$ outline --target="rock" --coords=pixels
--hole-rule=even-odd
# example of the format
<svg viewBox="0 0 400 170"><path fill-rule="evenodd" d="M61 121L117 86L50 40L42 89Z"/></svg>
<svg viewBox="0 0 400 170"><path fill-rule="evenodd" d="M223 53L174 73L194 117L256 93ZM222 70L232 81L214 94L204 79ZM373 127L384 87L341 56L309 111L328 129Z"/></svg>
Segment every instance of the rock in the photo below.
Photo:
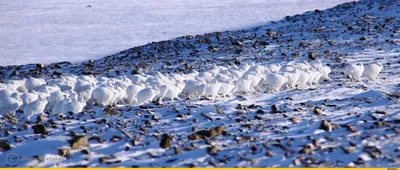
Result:
<svg viewBox="0 0 400 170"><path fill-rule="evenodd" d="M102 157L100 157L99 160L100 164L105 163L112 158L105 156Z"/></svg>
<svg viewBox="0 0 400 170"><path fill-rule="evenodd" d="M41 114L38 118L37 116L37 121L35 122L39 123L43 121L46 121L47 119L46 115L44 113L42 116Z"/></svg>
<svg viewBox="0 0 400 170"><path fill-rule="evenodd" d="M88 139L90 140L94 140L100 143L103 143L103 141L100 136L93 136Z"/></svg>
<svg viewBox="0 0 400 170"><path fill-rule="evenodd" d="M195 133L201 137L212 137L211 130L201 130Z"/></svg>
<svg viewBox="0 0 400 170"><path fill-rule="evenodd" d="M7 114L6 113L5 118L8 119L11 123L16 124L20 121L19 120L13 116L9 114Z"/></svg>
<svg viewBox="0 0 400 170"><path fill-rule="evenodd" d="M163 134L162 138L160 142L160 147L166 149L166 148L170 148L171 146L172 140L171 142L171 137L167 134Z"/></svg>
<svg viewBox="0 0 400 170"><path fill-rule="evenodd" d="M394 127L393 130L396 134L400 134L400 130L398 128Z"/></svg>
<svg viewBox="0 0 400 170"><path fill-rule="evenodd" d="M225 131L225 128L223 126L219 126L215 128L214 128L218 136L219 135L223 135Z"/></svg>
<svg viewBox="0 0 400 170"><path fill-rule="evenodd" d="M271 113L279 113L280 111L280 110L279 106L275 105L272 105L271 108Z"/></svg>
<svg viewBox="0 0 400 170"><path fill-rule="evenodd" d="M254 146L251 146L251 150L252 152L256 152L257 150L257 149L256 145L252 145Z"/></svg>
<svg viewBox="0 0 400 170"><path fill-rule="evenodd" d="M10 75L10 77L15 76L19 76L20 73L17 71L13 71Z"/></svg>
<svg viewBox="0 0 400 170"><path fill-rule="evenodd" d="M116 107L111 107L113 106L109 105L104 109L104 112L103 112L105 116L114 116L119 115L121 114Z"/></svg>
<svg viewBox="0 0 400 170"><path fill-rule="evenodd" d="M90 151L87 149L83 149L81 152L81 153L86 155L90 155Z"/></svg>
<svg viewBox="0 0 400 170"><path fill-rule="evenodd" d="M359 39L360 41L364 41L368 39L364 36Z"/></svg>
<svg viewBox="0 0 400 170"><path fill-rule="evenodd" d="M311 52L310 54L309 52L308 58L312 60L315 60L317 58L317 54L313 52Z"/></svg>
<svg viewBox="0 0 400 170"><path fill-rule="evenodd" d="M311 145L305 145L300 151L300 153L311 154L313 154L314 153Z"/></svg>
<svg viewBox="0 0 400 170"><path fill-rule="evenodd" d="M320 127L320 129L322 129L326 131L332 131L332 126L328 121L324 120L322 120Z"/></svg>
<svg viewBox="0 0 400 170"><path fill-rule="evenodd" d="M220 114L226 114L224 112L219 105L215 105L217 113Z"/></svg>
<svg viewBox="0 0 400 170"><path fill-rule="evenodd" d="M160 117L156 115L152 115L152 120L158 120L159 118Z"/></svg>
<svg viewBox="0 0 400 170"><path fill-rule="evenodd" d="M174 154L176 155L182 153L183 153L183 151L177 147L174 147Z"/></svg>
<svg viewBox="0 0 400 170"><path fill-rule="evenodd" d="M107 166L108 165L112 165L117 164L123 162L120 160L117 160L113 161L106 161Z"/></svg>
<svg viewBox="0 0 400 170"><path fill-rule="evenodd" d="M243 47L243 43L240 41L237 40L235 41L231 44L238 46L239 47Z"/></svg>
<svg viewBox="0 0 400 170"><path fill-rule="evenodd" d="M140 69L136 69L132 70L131 74L140 74L141 73Z"/></svg>
<svg viewBox="0 0 400 170"><path fill-rule="evenodd" d="M213 137L218 135L217 131L215 129L211 129L209 132L209 137Z"/></svg>
<svg viewBox="0 0 400 170"><path fill-rule="evenodd" d="M259 120L263 120L263 118L257 115L256 116L255 114L254 119Z"/></svg>
<svg viewBox="0 0 400 170"><path fill-rule="evenodd" d="M42 64L36 64L36 69L41 71L44 67L44 65Z"/></svg>
<svg viewBox="0 0 400 170"><path fill-rule="evenodd" d="M320 147L320 146L319 142L315 139L313 139L312 142L315 148L316 146L316 148Z"/></svg>
<svg viewBox="0 0 400 170"><path fill-rule="evenodd" d="M296 124L300 122L296 117L293 117L291 118L292 122Z"/></svg>
<svg viewBox="0 0 400 170"><path fill-rule="evenodd" d="M137 146L139 144L139 140L133 139L135 140L131 140L131 144L134 146Z"/></svg>
<svg viewBox="0 0 400 170"><path fill-rule="evenodd" d="M194 134L191 135L187 138L190 140L196 140L204 138L208 138L221 135L228 135L228 132L226 132L224 127L223 126L220 126L213 128L209 130L202 130L198 131Z"/></svg>
<svg viewBox="0 0 400 170"><path fill-rule="evenodd" d="M208 154L211 155L216 155L220 149L219 148L215 146L210 146L212 147L208 147L207 150Z"/></svg>
<svg viewBox="0 0 400 170"><path fill-rule="evenodd" d="M350 26L346 29L351 30L353 30L353 28L354 27Z"/></svg>
<svg viewBox="0 0 400 170"><path fill-rule="evenodd" d="M186 38L189 39L193 39L193 36L191 35L186 35Z"/></svg>
<svg viewBox="0 0 400 170"><path fill-rule="evenodd" d="M341 146L340 148L344 150L343 151L347 154L350 154L355 152L357 150L353 147L345 147Z"/></svg>
<svg viewBox="0 0 400 170"><path fill-rule="evenodd" d="M56 78L62 75L63 74L57 71L54 71L52 75L53 78Z"/></svg>
<svg viewBox="0 0 400 170"><path fill-rule="evenodd" d="M201 136L197 134L195 134L188 136L188 139L191 140L197 140L201 139Z"/></svg>
<svg viewBox="0 0 400 170"><path fill-rule="evenodd" d="M301 165L301 160L299 159L295 159L294 161L294 165L297 166Z"/></svg>
<svg viewBox="0 0 400 170"><path fill-rule="evenodd" d="M260 109L256 111L256 114L262 114L266 113L262 110Z"/></svg>
<svg viewBox="0 0 400 170"><path fill-rule="evenodd" d="M47 134L47 130L45 126L41 124L36 124L38 125L35 125L32 127L35 134L40 134L45 135Z"/></svg>
<svg viewBox="0 0 400 170"><path fill-rule="evenodd" d="M111 141L116 142L121 140L123 138L121 136L115 135L111 138Z"/></svg>
<svg viewBox="0 0 400 170"><path fill-rule="evenodd" d="M315 114L320 115L324 114L322 109L319 107L315 107L314 112Z"/></svg>
<svg viewBox="0 0 400 170"><path fill-rule="evenodd" d="M7 151L11 149L11 145L7 142L9 141L4 140L0 140L0 151L3 152Z"/></svg>
<svg viewBox="0 0 400 170"><path fill-rule="evenodd" d="M388 112L384 111L379 111L379 110L374 113L379 114L388 115Z"/></svg>
<svg viewBox="0 0 400 170"><path fill-rule="evenodd" d="M148 120L146 120L144 124L147 126L151 126L152 125L150 121Z"/></svg>
<svg viewBox="0 0 400 170"><path fill-rule="evenodd" d="M62 148L58 149L58 155L66 158L70 158L71 154L71 150L68 148Z"/></svg>
<svg viewBox="0 0 400 170"><path fill-rule="evenodd" d="M69 142L71 146L72 151L73 150L76 150L82 147L86 147L89 146L88 141L88 139L84 136L76 135L78 136L74 136Z"/></svg>
<svg viewBox="0 0 400 170"><path fill-rule="evenodd" d="M275 154L273 152L269 151L267 151L266 154L267 157L273 157Z"/></svg>

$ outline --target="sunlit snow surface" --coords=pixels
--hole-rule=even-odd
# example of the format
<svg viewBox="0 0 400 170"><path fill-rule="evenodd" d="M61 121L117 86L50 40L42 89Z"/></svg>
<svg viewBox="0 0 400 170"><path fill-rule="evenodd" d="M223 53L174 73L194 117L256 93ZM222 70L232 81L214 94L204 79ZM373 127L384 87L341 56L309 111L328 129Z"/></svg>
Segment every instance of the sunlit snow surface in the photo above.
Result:
<svg viewBox="0 0 400 170"><path fill-rule="evenodd" d="M154 0L150 1L140 0L120 0L116 1L104 0L42 0L38 1L24 0L1 0L0 5L0 65L16 65L34 63L48 63L62 61L68 61L77 62L89 59L97 59L116 52L151 42L169 39L190 34L202 34L216 31L235 30L261 25L269 21L280 19L288 15L292 15L315 9L325 9L350 0L218 0Z"/></svg>

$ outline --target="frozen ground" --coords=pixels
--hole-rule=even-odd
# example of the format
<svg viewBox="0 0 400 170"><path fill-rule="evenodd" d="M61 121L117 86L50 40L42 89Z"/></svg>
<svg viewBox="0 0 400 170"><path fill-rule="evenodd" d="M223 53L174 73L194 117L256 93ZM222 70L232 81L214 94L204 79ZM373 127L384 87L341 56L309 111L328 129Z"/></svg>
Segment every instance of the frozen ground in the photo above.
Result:
<svg viewBox="0 0 400 170"><path fill-rule="evenodd" d="M0 152L0 160L7 160L10 154L24 156L31 159L12 162L0 161L0 167L25 166L61 167L274 167L400 167L400 84L400 3L396 0L363 0L355 3L347 3L328 10L308 12L304 14L290 17L260 27L238 31L230 31L191 37L187 36L129 49L92 62L85 62L81 64L59 63L44 65L32 65L0 67L0 81L5 82L10 79L20 79L33 76L48 79L56 78L60 75L77 75L86 74L113 77L130 76L137 71L152 74L156 71L165 72L189 73L195 70L208 70L211 64L225 65L240 64L246 61L277 63L285 64L292 61L301 62L308 59L309 54L313 53L332 68L331 81L301 89L284 90L278 93L266 93L262 92L227 98L220 97L215 102L204 99L198 100L179 100L171 103L166 102L161 105L151 103L141 107L123 106L116 107L121 115L105 116L103 107L95 106L87 106L84 112L71 115L48 116L39 123L45 126L48 133L44 135L33 133L33 127L37 122L23 122L23 113L19 110L15 117L19 122L12 118L1 117L0 122L2 124L0 136L2 147L11 146L8 151ZM359 61L366 63L379 60L384 66L378 82L369 82L364 78L359 82L352 82L341 75L343 64ZM195 140L188 137L199 132L205 133L218 126L222 126L227 132ZM77 135L82 135L89 139L87 147L72 149L68 141ZM164 134L169 134L171 141L171 147L166 149L159 147ZM70 154L59 154L58 149L70 150ZM224 113L217 113L215 104L220 106ZM51 162L38 158L57 158ZM321 108L322 114L316 114L315 108ZM280 111L272 111L273 105L278 107ZM320 125L326 121L325 127Z"/></svg>
<svg viewBox="0 0 400 170"><path fill-rule="evenodd" d="M268 21L280 19L288 15L292 15L315 9L324 9L351 0L223 0L219 1L207 0L157 0L151 1L137 0L133 1L127 0L110 1L106 0L43 0L37 1L21 0L17 1L11 0L1 0L0 5L0 66L36 63L48 63L64 61L77 62L92 59L98 59L107 55L132 47L146 44L152 42L169 39L190 34L200 34L221 31L242 29L265 24Z"/></svg>

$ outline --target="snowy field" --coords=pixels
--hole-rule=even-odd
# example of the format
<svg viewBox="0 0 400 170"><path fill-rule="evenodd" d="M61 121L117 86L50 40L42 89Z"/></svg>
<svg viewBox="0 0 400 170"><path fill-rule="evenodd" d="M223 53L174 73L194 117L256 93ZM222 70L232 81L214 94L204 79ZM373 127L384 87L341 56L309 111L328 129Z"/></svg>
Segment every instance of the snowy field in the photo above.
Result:
<svg viewBox="0 0 400 170"><path fill-rule="evenodd" d="M181 37L126 49L95 61L85 61L81 63L71 63L35 64L0 67L0 167L316 167L400 167L400 35L400 2L396 0L361 0L354 2L346 3L324 10L315 10L268 23L261 26L235 31L214 32L202 35Z"/></svg>
<svg viewBox="0 0 400 170"><path fill-rule="evenodd" d="M98 59L125 49L157 41L169 39L190 34L194 35L218 31L235 30L262 25L270 21L280 19L288 15L292 15L315 9L324 9L351 0L223 0L219 1L209 0L156 0L152 1L136 0L120 0L116 1L102 0L42 0L38 1L22 0L1 0L0 5L0 66L36 63L48 63L64 61L77 62L92 59Z"/></svg>

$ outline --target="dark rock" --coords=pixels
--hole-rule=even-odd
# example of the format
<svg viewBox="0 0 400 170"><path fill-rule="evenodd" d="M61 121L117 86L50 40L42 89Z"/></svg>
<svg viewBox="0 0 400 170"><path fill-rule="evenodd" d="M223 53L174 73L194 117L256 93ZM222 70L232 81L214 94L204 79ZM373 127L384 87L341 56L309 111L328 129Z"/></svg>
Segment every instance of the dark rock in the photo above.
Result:
<svg viewBox="0 0 400 170"><path fill-rule="evenodd" d="M269 151L267 151L266 154L267 157L273 157L275 154L273 152Z"/></svg>
<svg viewBox="0 0 400 170"><path fill-rule="evenodd" d="M163 134L162 138L160 142L160 147L163 148L170 148L171 146L172 140L171 142L171 137L167 134Z"/></svg>
<svg viewBox="0 0 400 170"><path fill-rule="evenodd" d="M354 27L350 26L346 29L351 30L353 30L353 28Z"/></svg>
<svg viewBox="0 0 400 170"><path fill-rule="evenodd" d="M5 118L8 119L11 123L16 124L20 121L19 120L13 116L9 114L7 114L6 113Z"/></svg>
<svg viewBox="0 0 400 170"><path fill-rule="evenodd" d="M100 143L103 143L103 141L100 136L93 136L88 139L90 140L94 140Z"/></svg>
<svg viewBox="0 0 400 170"><path fill-rule="evenodd" d="M226 114L224 112L219 105L215 105L217 113L220 114Z"/></svg>
<svg viewBox="0 0 400 170"><path fill-rule="evenodd" d="M121 114L116 107L111 107L113 106L109 105L104 109L104 112L103 112L105 116L114 116L121 115Z"/></svg>
<svg viewBox="0 0 400 170"><path fill-rule="evenodd" d="M300 153L310 154L314 154L313 150L311 145L305 145L300 151Z"/></svg>
<svg viewBox="0 0 400 170"><path fill-rule="evenodd" d="M308 58L312 60L315 60L317 56L317 54L313 52L311 52L310 54L309 52Z"/></svg>
<svg viewBox="0 0 400 170"><path fill-rule="evenodd" d="M42 64L36 64L36 69L38 70L42 70L45 66Z"/></svg>
<svg viewBox="0 0 400 170"><path fill-rule="evenodd" d="M332 131L332 126L328 121L324 120L322 120L320 127L320 129L322 129L326 131Z"/></svg>
<svg viewBox="0 0 400 170"><path fill-rule="evenodd" d="M271 106L271 113L280 113L280 109L279 106L278 106L274 104L274 105Z"/></svg>
<svg viewBox="0 0 400 170"><path fill-rule="evenodd" d="M32 127L35 134L41 134L46 135L47 134L47 130L45 126L41 124L36 124L38 125L35 125Z"/></svg>
<svg viewBox="0 0 400 170"><path fill-rule="evenodd" d="M140 69L134 69L136 70L132 70L131 74L140 74L140 72L141 74Z"/></svg>
<svg viewBox="0 0 400 170"><path fill-rule="evenodd" d="M7 142L9 141L4 140L0 140L0 151L3 152L7 151L11 149L11 145Z"/></svg>
<svg viewBox="0 0 400 170"><path fill-rule="evenodd" d="M296 124L300 122L296 117L293 117L291 118L292 122Z"/></svg>
<svg viewBox="0 0 400 170"><path fill-rule="evenodd" d="M191 140L198 140L202 138L201 136L197 134L195 134L188 136L188 139Z"/></svg>
<svg viewBox="0 0 400 170"><path fill-rule="evenodd" d="M238 46L239 47L243 47L243 43L240 41L237 40L235 41L231 44Z"/></svg>
<svg viewBox="0 0 400 170"><path fill-rule="evenodd" d="M81 152L81 153L86 155L90 155L90 151L87 149L83 149Z"/></svg>
<svg viewBox="0 0 400 170"><path fill-rule="evenodd" d="M223 134L225 130L226 129L222 126L217 126L219 127L214 128L217 133L217 135L223 135Z"/></svg>
<svg viewBox="0 0 400 170"><path fill-rule="evenodd" d="M219 148L215 146L210 146L212 147L208 147L207 150L208 154L211 155L216 155L219 151L220 149Z"/></svg>
<svg viewBox="0 0 400 170"><path fill-rule="evenodd" d="M102 157L100 157L99 160L100 164L106 163L106 162L112 158L105 156Z"/></svg>
<svg viewBox="0 0 400 170"><path fill-rule="evenodd" d="M314 113L318 115L323 115L323 110L319 107L315 107L314 109Z"/></svg>
<svg viewBox="0 0 400 170"><path fill-rule="evenodd" d="M189 39L193 39L193 36L191 35L186 35L186 38Z"/></svg>
<svg viewBox="0 0 400 170"><path fill-rule="evenodd" d="M340 148L347 154L350 154L355 152L356 151L354 147L345 147L341 146Z"/></svg>
<svg viewBox="0 0 400 170"><path fill-rule="evenodd" d="M313 139L312 142L315 148L316 146L317 148L321 146L320 145L319 142L315 139Z"/></svg>
<svg viewBox="0 0 400 170"><path fill-rule="evenodd" d="M70 158L71 154L71 150L68 148L62 148L58 149L58 155L66 158Z"/></svg>
<svg viewBox="0 0 400 170"><path fill-rule="evenodd" d="M81 136L77 135L78 136L74 136L69 142L71 146L72 151L73 150L76 150L82 147L86 147L89 146L88 141L88 140L85 136Z"/></svg>
<svg viewBox="0 0 400 170"><path fill-rule="evenodd" d="M182 153L183 153L183 151L177 147L174 147L174 151L175 155Z"/></svg>
<svg viewBox="0 0 400 170"><path fill-rule="evenodd" d="M122 129L119 129L121 132L122 133L127 137L131 139L135 138L133 136L133 135L126 131Z"/></svg>

